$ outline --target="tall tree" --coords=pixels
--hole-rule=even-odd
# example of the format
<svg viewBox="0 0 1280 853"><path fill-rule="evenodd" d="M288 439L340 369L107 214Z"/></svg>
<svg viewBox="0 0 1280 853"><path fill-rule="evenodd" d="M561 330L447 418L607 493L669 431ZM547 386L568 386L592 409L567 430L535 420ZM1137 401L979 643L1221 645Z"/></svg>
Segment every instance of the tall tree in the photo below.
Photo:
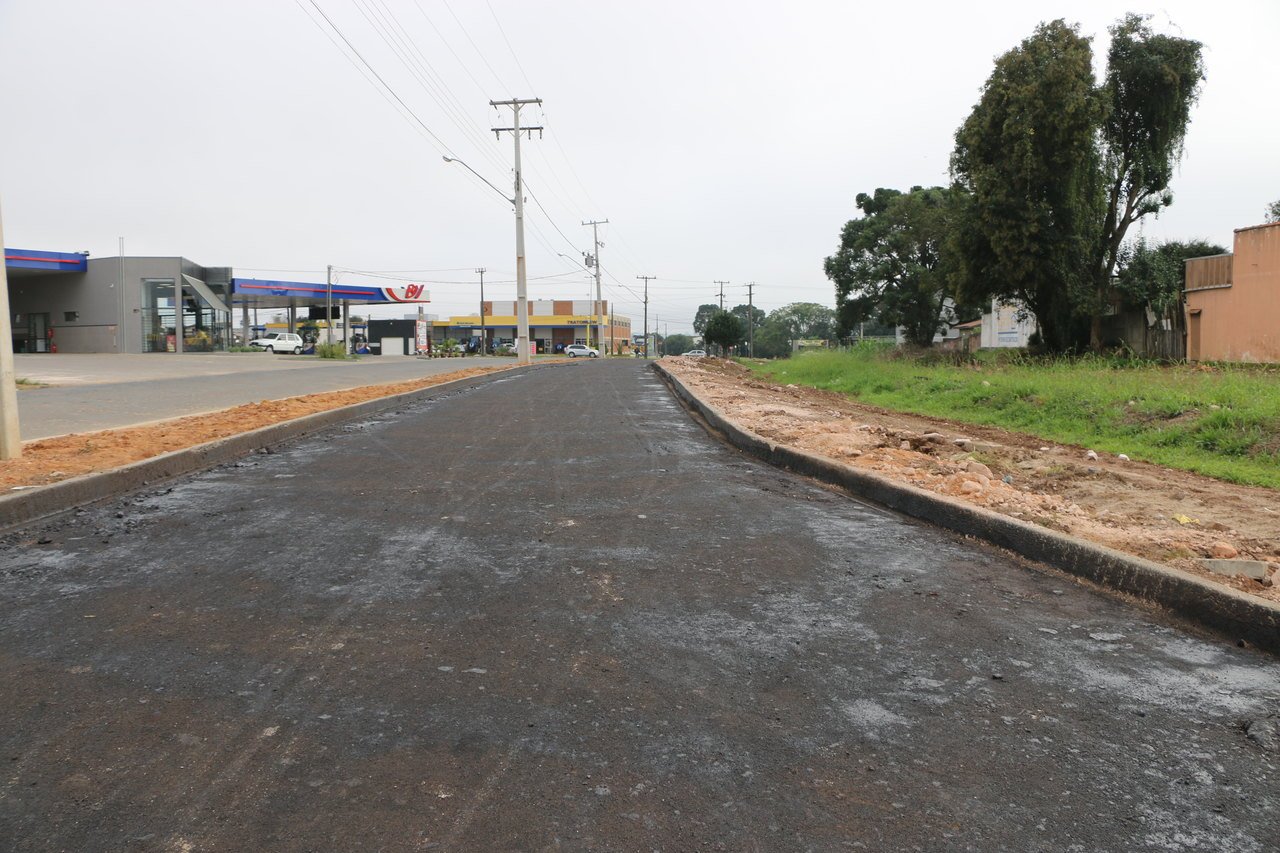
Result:
<svg viewBox="0 0 1280 853"><path fill-rule="evenodd" d="M704 336L709 343L720 346L724 352L738 345L745 339L745 328L743 324L735 315L728 311L719 311L710 318L705 327Z"/></svg>
<svg viewBox="0 0 1280 853"><path fill-rule="evenodd" d="M1093 270L1104 205L1099 178L1097 136L1104 105L1095 85L1090 40L1060 19L1040 26L1018 47L999 57L975 108L958 131L951 165L954 182L968 192L958 197L960 216L949 240L959 262L954 276L960 298L975 303L996 297L1020 301L1034 314L1044 345L1058 352L1079 344L1083 330L1074 315L1072 295L1088 291L1094 281Z"/></svg>
<svg viewBox="0 0 1280 853"><path fill-rule="evenodd" d="M842 231L840 249L823 264L827 275L836 284L837 318L842 336L873 316L904 329L909 342L928 348L943 322L949 290L943 258L952 191L939 187L928 188L914 187L907 193L879 187L872 196L859 192L855 202L865 216L849 221Z"/></svg>
<svg viewBox="0 0 1280 853"><path fill-rule="evenodd" d="M700 336L704 335L707 324L709 320L722 310L715 304L704 304L699 306L692 323L695 333Z"/></svg>
<svg viewBox="0 0 1280 853"><path fill-rule="evenodd" d="M1181 155L1193 105L1197 101L1204 74L1201 42L1152 32L1146 16L1129 14L1109 30L1112 36L1105 79L1100 93L1106 108L1100 135L1100 164L1106 192L1106 209L1097 245L1096 273L1091 294L1080 302L1091 318L1090 348L1100 349L1102 315L1110 308L1113 279L1129 227L1144 217L1173 203L1170 184Z"/></svg>

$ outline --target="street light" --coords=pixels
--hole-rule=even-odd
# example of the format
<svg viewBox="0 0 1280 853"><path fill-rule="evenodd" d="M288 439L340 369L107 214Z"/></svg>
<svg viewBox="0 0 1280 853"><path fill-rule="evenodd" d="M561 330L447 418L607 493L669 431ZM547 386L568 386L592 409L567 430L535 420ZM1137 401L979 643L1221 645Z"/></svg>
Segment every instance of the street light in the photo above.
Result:
<svg viewBox="0 0 1280 853"><path fill-rule="evenodd" d="M517 266L517 355L520 363L527 364L531 361L529 353L529 332L526 283L524 268L523 212L520 195L520 168L518 138L519 130L517 120L516 137L516 196L509 197L462 160L443 155L444 162L460 164L515 207L517 232L516 240Z"/></svg>

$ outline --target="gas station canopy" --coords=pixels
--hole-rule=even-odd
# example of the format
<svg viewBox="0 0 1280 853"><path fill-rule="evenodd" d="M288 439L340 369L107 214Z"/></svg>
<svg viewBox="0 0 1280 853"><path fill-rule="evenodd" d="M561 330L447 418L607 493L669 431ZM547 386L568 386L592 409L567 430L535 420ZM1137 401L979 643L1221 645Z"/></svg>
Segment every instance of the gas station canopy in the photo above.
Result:
<svg viewBox="0 0 1280 853"><path fill-rule="evenodd" d="M284 300L293 299L304 300L311 303L325 298L328 293L334 301L344 300L371 303L430 303L429 291L422 284L410 284L393 287L318 283L232 278L232 290L237 296L256 296L265 304L273 304L274 298Z"/></svg>

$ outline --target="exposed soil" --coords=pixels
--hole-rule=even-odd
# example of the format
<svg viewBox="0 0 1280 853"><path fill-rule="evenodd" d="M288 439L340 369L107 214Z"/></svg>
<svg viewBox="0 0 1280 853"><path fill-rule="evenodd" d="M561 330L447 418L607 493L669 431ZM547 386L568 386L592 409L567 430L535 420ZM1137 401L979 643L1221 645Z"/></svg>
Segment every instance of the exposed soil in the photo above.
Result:
<svg viewBox="0 0 1280 853"><path fill-rule="evenodd" d="M732 419L771 441L796 447L936 493L971 502L997 512L1048 527L1280 602L1280 491L1235 485L1199 475L1099 453L1094 460L1086 448L1054 443L1029 435L896 412L857 403L837 393L764 381L739 364L718 359L669 357L662 363L689 388ZM1199 560L1211 557L1232 557L1270 562L1270 577L1265 581L1208 573Z"/></svg>
<svg viewBox="0 0 1280 853"><path fill-rule="evenodd" d="M316 413L377 398L398 394L468 377L510 368L505 365L500 367L475 367L404 382L374 385L247 404L211 413L173 419L140 426L74 434L25 442L21 458L0 461L0 492L48 484L93 472L108 470L170 452Z"/></svg>

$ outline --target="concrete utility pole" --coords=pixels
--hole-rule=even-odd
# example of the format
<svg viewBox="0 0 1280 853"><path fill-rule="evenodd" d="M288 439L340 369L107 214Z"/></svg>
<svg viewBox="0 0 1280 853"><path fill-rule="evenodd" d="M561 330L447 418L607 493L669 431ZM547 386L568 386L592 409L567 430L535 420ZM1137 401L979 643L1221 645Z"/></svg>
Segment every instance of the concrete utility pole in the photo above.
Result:
<svg viewBox="0 0 1280 853"><path fill-rule="evenodd" d="M751 282L747 284L748 292L748 310L747 314L748 322L748 356L754 358L753 335L753 289L756 283Z"/></svg>
<svg viewBox="0 0 1280 853"><path fill-rule="evenodd" d="M720 286L719 295L719 307L722 312L724 309L724 294L723 289L725 285L731 283L728 281L715 280L712 282Z"/></svg>
<svg viewBox="0 0 1280 853"><path fill-rule="evenodd" d="M481 330L479 355L483 356L487 354L488 345L485 318L484 281L484 275L486 268L481 267L474 270L479 276L480 282L480 324Z"/></svg>
<svg viewBox="0 0 1280 853"><path fill-rule="evenodd" d="M6 265L3 260L3 227L0 221L0 459L18 458L21 454L21 444L17 404L16 381L13 350L12 317L9 306L9 294Z"/></svg>
<svg viewBox="0 0 1280 853"><path fill-rule="evenodd" d="M656 280L656 276L640 275L635 278L644 280L644 326L643 330L644 352L644 358L649 358L648 316L648 284L650 280Z"/></svg>
<svg viewBox="0 0 1280 853"><path fill-rule="evenodd" d="M326 333L327 343L331 345L333 343L332 332L333 323L332 316L332 279L333 267L331 264L327 266L326 289L325 317L326 321Z"/></svg>
<svg viewBox="0 0 1280 853"><path fill-rule="evenodd" d="M520 124L520 110L525 105L542 103L541 99L513 99L505 101L489 101L492 107L509 106L513 109L513 126L507 127L491 128L499 138L502 132L512 132L514 140L514 196L516 231L517 312L517 361L521 364L531 364L528 316L526 265L525 258L520 135L523 131L530 134L534 130L543 131L542 126L522 128Z"/></svg>
<svg viewBox="0 0 1280 853"><path fill-rule="evenodd" d="M603 245L598 239L598 224L608 224L608 219L597 221L582 221L583 226L590 225L593 229L593 240L595 248L595 253L592 259L595 275L596 292L593 313L597 328L597 346L602 346L603 340L603 333L601 311L602 300L601 295L601 280L600 249Z"/></svg>

